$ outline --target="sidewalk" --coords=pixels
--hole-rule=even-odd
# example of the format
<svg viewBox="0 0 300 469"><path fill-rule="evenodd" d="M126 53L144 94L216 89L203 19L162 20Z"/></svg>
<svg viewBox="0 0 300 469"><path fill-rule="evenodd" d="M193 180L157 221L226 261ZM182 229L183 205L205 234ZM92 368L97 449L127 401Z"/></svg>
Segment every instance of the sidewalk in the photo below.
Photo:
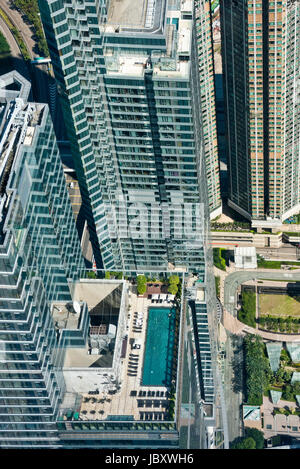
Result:
<svg viewBox="0 0 300 469"><path fill-rule="evenodd" d="M21 34L24 41L28 49L30 55L32 59L38 56L34 51L36 44L35 40L33 38L33 33L30 26L23 20L22 15L17 9L11 8L10 4L10 0L1 0L1 8Z"/></svg>
<svg viewBox="0 0 300 469"><path fill-rule="evenodd" d="M300 342L300 334L285 334L275 333L264 331L250 327L241 322L236 318L234 318L225 308L223 311L223 324L226 330L234 334L246 334L246 333L259 335L264 339L273 341L288 342Z"/></svg>

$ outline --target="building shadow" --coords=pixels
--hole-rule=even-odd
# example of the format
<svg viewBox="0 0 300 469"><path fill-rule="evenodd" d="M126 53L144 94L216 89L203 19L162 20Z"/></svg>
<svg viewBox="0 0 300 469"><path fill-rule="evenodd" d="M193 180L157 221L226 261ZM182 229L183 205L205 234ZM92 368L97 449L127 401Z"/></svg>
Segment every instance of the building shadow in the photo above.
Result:
<svg viewBox="0 0 300 469"><path fill-rule="evenodd" d="M241 392L244 393L244 385L243 387L244 379L244 371L243 348L243 341L240 337L236 335L232 335L231 338L232 342L232 346L233 356L231 361L231 365L233 374L232 381L232 391L237 394Z"/></svg>

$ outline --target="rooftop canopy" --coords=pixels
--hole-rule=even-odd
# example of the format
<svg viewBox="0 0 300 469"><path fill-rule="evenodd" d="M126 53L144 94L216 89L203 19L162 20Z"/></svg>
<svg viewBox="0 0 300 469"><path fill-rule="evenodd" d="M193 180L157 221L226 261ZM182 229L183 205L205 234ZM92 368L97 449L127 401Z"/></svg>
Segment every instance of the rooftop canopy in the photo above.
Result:
<svg viewBox="0 0 300 469"><path fill-rule="evenodd" d="M243 419L246 420L253 420L255 421L260 420L260 407L258 406L252 406L244 405L243 408Z"/></svg>
<svg viewBox="0 0 300 469"><path fill-rule="evenodd" d="M282 349L282 342L271 342L266 344L267 352L269 358L271 370L275 373L279 368L281 351Z"/></svg>
<svg viewBox="0 0 300 469"><path fill-rule="evenodd" d="M291 384L294 384L296 382L300 382L300 372L293 372L292 378L291 380Z"/></svg>
<svg viewBox="0 0 300 469"><path fill-rule="evenodd" d="M271 398L273 404L277 404L280 399L282 395L282 393L283 392L279 391L270 390L270 394Z"/></svg>
<svg viewBox="0 0 300 469"><path fill-rule="evenodd" d="M286 343L286 346L291 358L294 363L300 362L300 343Z"/></svg>

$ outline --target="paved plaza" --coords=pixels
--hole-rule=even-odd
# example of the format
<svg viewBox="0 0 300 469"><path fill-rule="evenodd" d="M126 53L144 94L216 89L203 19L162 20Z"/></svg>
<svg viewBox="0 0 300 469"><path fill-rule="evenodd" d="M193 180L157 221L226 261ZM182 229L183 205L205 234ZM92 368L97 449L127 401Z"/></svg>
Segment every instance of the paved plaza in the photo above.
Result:
<svg viewBox="0 0 300 469"><path fill-rule="evenodd" d="M296 403L282 400L279 400L276 405L272 403L268 397L264 396L263 400L263 404L261 408L264 415L263 424L264 437L267 439L278 434L284 435L288 435L300 438L300 419L298 415L294 415L274 414L274 409L286 409L295 410L297 406Z"/></svg>

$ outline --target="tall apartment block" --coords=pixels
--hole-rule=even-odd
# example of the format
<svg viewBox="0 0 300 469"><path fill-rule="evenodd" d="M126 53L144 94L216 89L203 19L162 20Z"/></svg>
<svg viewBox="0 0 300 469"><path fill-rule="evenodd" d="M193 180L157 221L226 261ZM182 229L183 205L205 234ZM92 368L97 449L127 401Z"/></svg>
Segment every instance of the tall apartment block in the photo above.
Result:
<svg viewBox="0 0 300 469"><path fill-rule="evenodd" d="M182 429L184 444L198 448L205 438L205 434L198 435L201 416L196 395L182 391L182 344L185 337L184 288L176 301L170 300L167 294L162 295L158 305L146 295L139 296L133 283L123 279L104 279L105 271L99 272L96 280L87 278L52 122L47 105L28 102L30 84L15 71L0 77L0 273L0 447L7 448L179 448ZM162 321L160 327L164 334L157 335L157 320ZM183 400L185 415L181 422L181 404ZM184 273L178 273L178 278L184 286ZM163 278L167 278L173 272L162 272ZM191 367L184 373L196 371ZM197 436L190 442L190 434ZM134 311L139 311L139 322ZM190 407L192 415L187 419Z"/></svg>
<svg viewBox="0 0 300 469"><path fill-rule="evenodd" d="M88 210L94 247L99 244L104 268L125 269L123 270L181 268L204 271L205 253L199 240L191 237L191 229L184 231L183 217L191 210L191 223L203 221L203 231L207 232L209 215L208 210L207 179L212 200L210 209L214 210L219 208L219 194L214 200L212 194L218 193L216 153L215 114L213 104L212 64L208 3L199 2L196 36L193 19L194 2L175 0L140 1L68 0L40 0L39 5L63 108L68 133L71 144L83 200ZM132 235L131 227L140 210L147 234ZM204 206L204 215L196 214L195 209L199 204ZM202 10L206 12L204 25L200 19ZM199 71L204 70L200 89ZM201 111L206 105L206 109L202 120ZM205 158L209 163L205 172Z"/></svg>
<svg viewBox="0 0 300 469"><path fill-rule="evenodd" d="M0 446L7 448L27 446L56 446L57 441L56 420L64 389L64 383L58 365L57 355L62 341L68 343L68 337L56 331L51 315L50 306L53 302L69 302L71 298L69 283L75 281L84 265L78 238L51 119L47 105L27 102L31 84L15 71L0 77L0 274L0 343L1 347L0 376ZM86 312L82 311L86 330L88 318Z"/></svg>
<svg viewBox="0 0 300 469"><path fill-rule="evenodd" d="M300 45L300 3L292 0L274 1L249 0L247 1L223 0L220 2L224 76L224 87L227 123L227 138L229 165L229 203L233 208L252 221L253 226L275 226L290 216L300 211L300 175L299 170L300 144L299 95Z"/></svg>
<svg viewBox="0 0 300 469"><path fill-rule="evenodd" d="M205 158L206 172L208 191L208 198L210 214L210 218L213 219L222 213L222 206L220 186L220 180L219 157L217 135L216 102L215 77L214 70L213 43L211 17L211 0L196 0L194 13L195 33L198 52L200 88L201 110L202 116L203 136L205 148Z"/></svg>

